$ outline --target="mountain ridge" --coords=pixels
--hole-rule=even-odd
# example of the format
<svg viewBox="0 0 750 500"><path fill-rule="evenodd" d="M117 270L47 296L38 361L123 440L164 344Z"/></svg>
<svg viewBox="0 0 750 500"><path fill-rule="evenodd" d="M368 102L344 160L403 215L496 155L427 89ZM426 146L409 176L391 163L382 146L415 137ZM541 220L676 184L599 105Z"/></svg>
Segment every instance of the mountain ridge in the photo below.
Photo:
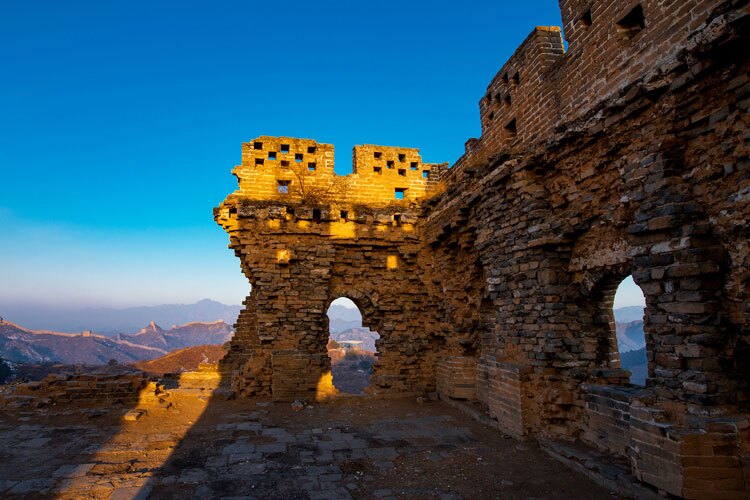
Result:
<svg viewBox="0 0 750 500"><path fill-rule="evenodd" d="M47 330L62 333L75 333L87 330L95 331L108 336L136 331L152 321L167 325L183 325L190 322L211 322L220 320L230 325L235 323L242 306L225 304L209 299L203 299L191 304L166 304L151 306L141 306L122 308L101 307L77 308L69 308L30 304L16 304L0 303L0 316L32 330Z"/></svg>

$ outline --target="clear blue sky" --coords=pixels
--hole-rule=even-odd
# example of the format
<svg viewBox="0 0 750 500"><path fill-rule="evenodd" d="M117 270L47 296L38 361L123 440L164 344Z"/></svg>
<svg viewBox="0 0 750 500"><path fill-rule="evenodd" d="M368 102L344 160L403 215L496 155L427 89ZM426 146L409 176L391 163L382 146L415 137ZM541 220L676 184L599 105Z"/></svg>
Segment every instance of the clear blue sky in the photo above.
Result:
<svg viewBox="0 0 750 500"><path fill-rule="evenodd" d="M336 145L338 173L349 173L352 145L366 143L420 147L426 162L456 161L467 138L479 135L477 103L492 76L535 25L560 25L556 0L520 2L335 2L161 1L139 2L4 2L0 10L0 232L0 301L123 306L195 301L204 297L238 304L249 289L222 231L212 220L211 209L236 187L229 170L240 160L240 143L262 134L308 137Z"/></svg>

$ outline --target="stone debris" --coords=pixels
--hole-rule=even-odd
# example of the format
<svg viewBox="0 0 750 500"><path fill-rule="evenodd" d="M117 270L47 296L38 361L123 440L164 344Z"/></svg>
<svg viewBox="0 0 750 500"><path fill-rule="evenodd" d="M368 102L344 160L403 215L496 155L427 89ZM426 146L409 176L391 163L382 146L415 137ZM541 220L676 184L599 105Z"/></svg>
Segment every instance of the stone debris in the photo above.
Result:
<svg viewBox="0 0 750 500"><path fill-rule="evenodd" d="M133 422L138 420L144 416L148 414L148 411L144 409L134 409L130 410L123 415L123 419L126 421Z"/></svg>

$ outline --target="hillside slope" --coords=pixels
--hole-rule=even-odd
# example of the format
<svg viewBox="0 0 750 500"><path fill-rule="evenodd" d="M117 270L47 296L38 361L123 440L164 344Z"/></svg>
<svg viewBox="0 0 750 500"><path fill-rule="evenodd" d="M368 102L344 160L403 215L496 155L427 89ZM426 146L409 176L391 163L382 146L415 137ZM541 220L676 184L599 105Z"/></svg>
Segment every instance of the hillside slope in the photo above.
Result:
<svg viewBox="0 0 750 500"><path fill-rule="evenodd" d="M226 353L226 349L220 345L200 345L185 348L169 353L161 357L155 359L133 363L134 367L145 372L160 376L166 373L174 373L178 372L196 370L201 363L217 363Z"/></svg>

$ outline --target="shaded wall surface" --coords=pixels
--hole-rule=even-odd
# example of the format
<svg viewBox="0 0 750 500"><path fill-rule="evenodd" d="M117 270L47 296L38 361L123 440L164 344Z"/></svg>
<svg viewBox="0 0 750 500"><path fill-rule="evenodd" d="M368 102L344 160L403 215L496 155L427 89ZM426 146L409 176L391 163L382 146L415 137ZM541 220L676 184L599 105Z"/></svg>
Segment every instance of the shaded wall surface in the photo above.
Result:
<svg viewBox="0 0 750 500"><path fill-rule="evenodd" d="M750 103L748 3L700 1L584 2L560 0L569 48L564 52L559 28L537 27L493 79L480 102L481 138L466 141L466 154L453 166L422 164L416 149L367 146L354 148L355 173L343 179L332 174L333 146L287 138L260 138L243 146L243 164L235 169L241 187L214 211L253 286L224 366L241 394L269 394L278 399L320 395L328 369L326 309L332 299L347 295L361 308L365 325L381 333L372 391L439 391L441 396L478 401L505 430L517 435L579 438L611 454L629 459L636 477L665 492L698 499L718 490L728 498L744 496L748 451L749 280L748 225L750 194ZM616 286L630 274L646 295L645 331L649 370L646 389L628 391L628 373L620 369L611 308ZM316 154L314 170L267 164L267 143L292 144Z"/></svg>

